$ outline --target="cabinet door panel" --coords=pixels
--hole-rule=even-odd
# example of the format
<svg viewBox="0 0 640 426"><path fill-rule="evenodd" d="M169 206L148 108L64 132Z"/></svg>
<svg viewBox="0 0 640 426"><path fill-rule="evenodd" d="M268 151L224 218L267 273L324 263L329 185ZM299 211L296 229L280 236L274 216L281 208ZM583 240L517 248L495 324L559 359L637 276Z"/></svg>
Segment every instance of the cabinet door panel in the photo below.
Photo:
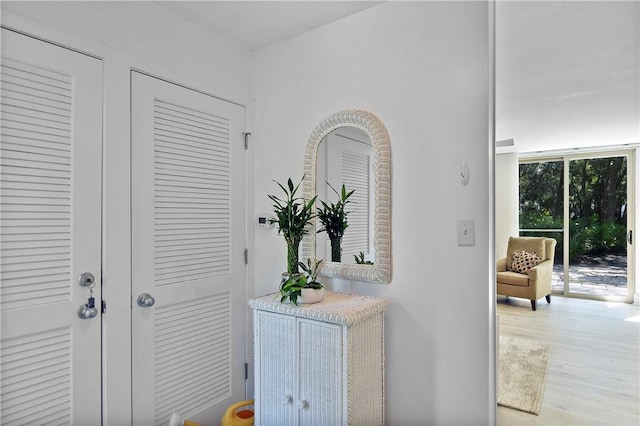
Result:
<svg viewBox="0 0 640 426"><path fill-rule="evenodd" d="M342 424L342 379L343 375L342 366L342 352L343 348L342 331L342 326L315 321L299 319L298 324L299 352L299 380L300 386L299 401L306 401L307 407L300 410L300 425L321 425L325 426Z"/></svg>
<svg viewBox="0 0 640 426"><path fill-rule="evenodd" d="M256 400L261 402L256 407L256 424L285 426L297 424L297 395L296 322L295 317L256 311L255 316L256 380L255 386Z"/></svg>

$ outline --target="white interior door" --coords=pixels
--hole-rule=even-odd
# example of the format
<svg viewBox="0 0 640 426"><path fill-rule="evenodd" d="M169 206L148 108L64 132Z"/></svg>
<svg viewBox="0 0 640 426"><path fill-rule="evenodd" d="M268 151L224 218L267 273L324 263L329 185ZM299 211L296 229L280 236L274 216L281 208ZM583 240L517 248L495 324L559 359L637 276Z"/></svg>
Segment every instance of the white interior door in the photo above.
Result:
<svg viewBox="0 0 640 426"><path fill-rule="evenodd" d="M243 135L245 121L244 108L192 90L132 71L132 306L133 424L166 424L172 413L206 424L218 424L227 405L244 399L245 329L246 304L244 251L245 245L245 162ZM146 301L137 299L144 294L148 295Z"/></svg>
<svg viewBox="0 0 640 426"><path fill-rule="evenodd" d="M19 424L63 424L96 425L101 423L101 195L102 63L97 59L2 29L0 190L1 202L0 251L1 263L0 298L1 318L0 373L2 380L0 399L0 423L4 425ZM87 271L95 276L93 293L97 310L94 318L82 319L76 314L79 307L88 302L89 289L78 285L78 277Z"/></svg>

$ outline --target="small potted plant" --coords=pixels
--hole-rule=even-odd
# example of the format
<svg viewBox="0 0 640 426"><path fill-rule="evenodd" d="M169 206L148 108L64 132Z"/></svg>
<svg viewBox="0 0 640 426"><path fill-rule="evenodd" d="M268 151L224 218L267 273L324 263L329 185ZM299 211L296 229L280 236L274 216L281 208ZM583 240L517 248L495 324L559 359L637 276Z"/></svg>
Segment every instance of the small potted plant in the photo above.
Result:
<svg viewBox="0 0 640 426"><path fill-rule="evenodd" d="M365 260L365 256L363 251L361 251L358 255L354 255L354 257L356 264L360 264L371 265L375 264L373 262L369 260Z"/></svg>
<svg viewBox="0 0 640 426"><path fill-rule="evenodd" d="M299 272L299 247L303 237L307 232L306 227L314 217L313 207L317 196L308 201L296 196L296 194L304 177L295 187L290 177L286 187L274 180L285 193L286 197L281 199L274 195L267 195L274 202L273 207L276 217L269 219L270 224L278 224L278 233L283 235L287 244L287 273L291 275Z"/></svg>
<svg viewBox="0 0 640 426"><path fill-rule="evenodd" d="M299 262L299 266L305 273L292 273L287 278L282 281L280 288L281 304L289 300L296 306L299 302L305 304L317 303L322 300L325 294L325 290L323 285L317 281L317 276L319 271L319 267L324 260L311 259L307 259L307 263Z"/></svg>
<svg viewBox="0 0 640 426"><path fill-rule="evenodd" d="M336 203L326 203L320 199L323 208L317 208L317 216L323 226L317 232L326 232L329 238L331 246L331 260L334 262L341 262L342 249L341 244L344 233L348 226L347 217L349 213L345 210L346 204L350 203L349 199L355 190L347 192L344 183L340 193L327 182L327 184L337 195L339 199Z"/></svg>

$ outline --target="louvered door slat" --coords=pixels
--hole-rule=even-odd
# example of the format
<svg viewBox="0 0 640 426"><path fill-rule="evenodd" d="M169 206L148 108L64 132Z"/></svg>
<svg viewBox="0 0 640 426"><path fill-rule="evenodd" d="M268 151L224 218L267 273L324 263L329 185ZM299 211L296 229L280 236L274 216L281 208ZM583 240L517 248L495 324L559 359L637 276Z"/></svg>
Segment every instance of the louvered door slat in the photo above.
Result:
<svg viewBox="0 0 640 426"><path fill-rule="evenodd" d="M0 244L1 250L25 250L52 247L63 247L68 248L67 238L67 234L63 233L38 233L36 234L8 235L3 235L3 240ZM10 257L13 255L20 255L15 252L6 257Z"/></svg>
<svg viewBox="0 0 640 426"><path fill-rule="evenodd" d="M201 154L206 155L216 161L217 161L219 156L224 157L228 154L224 149L224 147L217 148L217 146L205 143L206 142L198 142L194 140L182 139L177 139L163 136L161 133L156 133L156 141L157 145L169 150L175 148L180 149L191 155L196 154L196 155ZM217 154L214 156L211 154Z"/></svg>
<svg viewBox="0 0 640 426"><path fill-rule="evenodd" d="M18 166L11 166L6 164L2 164L2 160L0 157L0 166L2 166L0 176L4 182L10 182L15 180L19 181L26 176L31 176L35 179L70 179L70 174L65 171L60 171L32 168L22 168ZM12 176L16 178L12 179L11 180Z"/></svg>
<svg viewBox="0 0 640 426"><path fill-rule="evenodd" d="M155 128L158 133L158 139L161 140L164 138L174 138L189 143L193 143L197 146L200 144L208 144L211 142L223 142L225 135L221 132L210 132L200 129L191 129L188 125L174 124L166 121L164 122L157 123Z"/></svg>
<svg viewBox="0 0 640 426"><path fill-rule="evenodd" d="M155 138L158 143L165 144L169 144L188 148L193 150L202 149L209 151L219 152L221 155L225 155L226 151L224 148L223 140L216 139L206 137L202 134L194 134L190 135L170 129L166 127L155 128ZM216 144L212 144L213 141Z"/></svg>
<svg viewBox="0 0 640 426"><path fill-rule="evenodd" d="M68 152L62 151L57 147L51 148L47 148L35 145L36 144L15 144L4 142L3 147L5 153L16 152L21 152L26 154L37 155L53 158L66 160L68 161L62 161L63 164L69 163L70 158L70 154Z"/></svg>
<svg viewBox="0 0 640 426"><path fill-rule="evenodd" d="M213 115L198 110L198 109L186 107L183 105L178 105L163 101L164 100L157 100L156 105L156 110L158 115L164 114L169 116L180 117L185 122L189 122L198 123L214 127L219 125L225 128L227 128L226 124L227 120L221 117L219 118Z"/></svg>
<svg viewBox="0 0 640 426"><path fill-rule="evenodd" d="M47 418L56 413L55 408L62 409L65 413L61 416L70 420L69 392L71 368L70 341L71 337L68 330L54 330L40 335L32 335L21 338L4 340L0 353L0 365L2 373L2 418L3 424L28 424L30 419L41 418L46 414ZM58 392L65 389L68 392Z"/></svg>
<svg viewBox="0 0 640 426"><path fill-rule="evenodd" d="M178 253L183 252L187 253L193 250L216 248L218 247L225 246L221 243L212 241L206 241L190 240L191 239L183 241L169 242L162 244L158 244L156 251L157 257L164 257L169 256L174 253Z"/></svg>
<svg viewBox="0 0 640 426"><path fill-rule="evenodd" d="M156 143L156 152L157 158L164 158L172 160L191 162L192 164L205 165L207 170L208 169L215 164L224 166L229 160L225 159L218 155L214 151L210 149L205 152L196 152L185 149L181 147L167 146L169 144L160 143Z"/></svg>
<svg viewBox="0 0 640 426"><path fill-rule="evenodd" d="M2 272L0 276L1 280L6 280L7 284L2 288L9 288L13 286L19 286L23 287L25 292L29 292L28 298L26 294L23 301L35 304L44 303L36 297L39 295L32 294L27 286L31 284L46 282L47 279L51 279L54 281L60 277L71 278L65 265L60 267L58 267L43 269L36 269L26 275L23 271L13 272ZM9 303L8 300L3 300L3 303ZM12 283L9 281L15 281Z"/></svg>
<svg viewBox="0 0 640 426"><path fill-rule="evenodd" d="M8 105L3 105L3 109L0 116L4 122L11 126L12 123L20 123L18 127L25 130L32 129L37 129L39 133L50 129L55 134L68 135L71 123L68 117L60 116L52 116L44 114L40 114L32 110L22 110L16 109Z"/></svg>
<svg viewBox="0 0 640 426"><path fill-rule="evenodd" d="M66 74L54 70L50 68L45 68L36 64L32 64L11 58L7 57L3 57L3 61L2 66L4 75L18 76L23 79L41 83L49 87L68 88L71 86Z"/></svg>
<svg viewBox="0 0 640 426"><path fill-rule="evenodd" d="M57 244L64 243L63 251L70 254L71 196L71 111L68 107L54 108L61 102L69 104L71 99L72 77L15 61L3 61L2 72L3 88L11 91L13 98L21 102L22 108L12 106L13 101L2 100L2 145L0 151L2 170L0 183L2 198L1 229L3 234L2 255L2 298L0 305L5 309L55 302L71 298L70 286L53 285L46 287L42 281L48 276L70 277L71 260L69 255L57 260L39 261L36 252L41 245L20 249L4 244L4 236L43 233L53 230L63 231L66 238ZM29 101L34 97L56 101L47 107L48 113L39 113L37 104L29 107ZM21 256L26 262L15 263L16 256ZM49 182L50 175L57 176L58 181ZM54 143L47 142L49 136L53 136ZM52 204L46 200L55 200Z"/></svg>
<svg viewBox="0 0 640 426"><path fill-rule="evenodd" d="M33 68L34 73L28 70L29 65L21 62L13 62L14 67L7 66L3 60L2 69L2 75L1 80L5 89L12 92L19 93L23 93L45 99L49 99L61 103L71 104L72 100L72 82L67 75L61 74L53 74L42 68Z"/></svg>
<svg viewBox="0 0 640 426"><path fill-rule="evenodd" d="M24 98L17 95L16 92L6 92L9 93L13 93L13 96L5 96L2 100L3 109L8 111L12 109L18 111L28 112L30 114L36 114L41 117L46 118L61 120L66 122L68 113L61 113L61 109L66 112L71 110L68 108L62 108L58 105L57 107L41 103L28 102Z"/></svg>
<svg viewBox="0 0 640 426"><path fill-rule="evenodd" d="M71 97L62 93L48 92L42 91L24 84L14 84L16 83L2 81L2 93L12 99L19 99L31 102L35 105L43 105L60 109L61 110L71 110Z"/></svg>
<svg viewBox="0 0 640 426"><path fill-rule="evenodd" d="M160 164L156 164L156 175L158 179L193 179L196 181L202 181L219 180L225 182L229 181L228 180L227 176L219 173L214 173L203 170L194 171L187 169L183 169L176 167L170 168L164 167Z"/></svg>
<svg viewBox="0 0 640 426"><path fill-rule="evenodd" d="M217 117L156 99L154 116L156 133L154 155L156 167L154 172L155 190L155 230L156 242L164 244L174 236L181 240L186 235L196 235L228 249L229 227L229 146L221 145L216 139L219 127L226 124L227 129L222 128L222 134L228 134L228 123ZM164 285L180 281L206 278L208 276L228 272L229 256L223 254L202 259L187 257L173 259L162 256L155 258L156 278ZM172 193L179 192L199 195L202 201L209 203L209 208L203 209L201 205L195 206L189 201L171 198ZM164 134L180 134L180 145L174 145L162 138ZM176 170L184 172L168 174L166 170ZM166 205L165 199L172 199L171 205ZM173 115L167 116L167 108L171 109Z"/></svg>
<svg viewBox="0 0 640 426"><path fill-rule="evenodd" d="M227 375L230 370L230 335L226 324L229 318L229 294L223 294L198 301L195 307L198 315L190 315L194 310L192 302L174 305L161 310L156 310L156 415L158 422L172 411L169 407L182 405L187 399L176 390L176 386L187 386L193 394L201 398L206 395L213 399L219 398L209 385L212 375L211 371L214 366L224 365ZM184 351L184 345L190 341L199 341L210 342L210 348L200 347L200 351L207 349L210 353L218 349L223 354L216 364L210 357L202 357L198 350ZM191 374L192 380L186 381L183 377ZM175 370L182 371L179 376L173 375ZM216 325L220 325L221 333L217 333ZM164 380L169 374L174 380Z"/></svg>
<svg viewBox="0 0 640 426"><path fill-rule="evenodd" d="M31 261L42 261L60 259L71 256L66 247L52 246L54 247L36 247L30 250L16 250L15 255L13 256L6 256L4 265L7 265L21 263L27 263Z"/></svg>
<svg viewBox="0 0 640 426"><path fill-rule="evenodd" d="M215 150L215 146L203 147L193 144L182 143L178 144L172 141L165 141L159 138L156 141L157 152L161 152L168 155L172 155L178 157L207 160L203 162L208 165L210 161L219 164L224 164L229 160L223 156L225 154L224 150Z"/></svg>
<svg viewBox="0 0 640 426"><path fill-rule="evenodd" d="M62 150L65 146L69 147L69 134L62 134L60 135L49 132L44 129L41 131L37 131L34 129L23 128L23 126L9 125L14 123L6 123L2 128L2 136L8 140L14 139L22 139L30 143L33 141L40 141L53 144L57 144Z"/></svg>
<svg viewBox="0 0 640 426"><path fill-rule="evenodd" d="M29 210L25 210L25 204L13 204L7 203L3 204L3 212L9 213L9 212L13 213L17 212L21 213L25 213L29 211L40 214L42 213L63 214L67 214L71 212L68 206L60 205L55 205L43 204L40 202L33 200L29 205ZM23 186L23 189L30 189L30 186Z"/></svg>

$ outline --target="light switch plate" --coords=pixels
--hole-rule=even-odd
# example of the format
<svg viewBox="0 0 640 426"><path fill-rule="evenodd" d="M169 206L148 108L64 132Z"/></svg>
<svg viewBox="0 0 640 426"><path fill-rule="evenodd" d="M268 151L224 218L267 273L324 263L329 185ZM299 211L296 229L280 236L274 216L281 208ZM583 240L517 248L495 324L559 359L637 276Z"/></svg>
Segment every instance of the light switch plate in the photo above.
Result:
<svg viewBox="0 0 640 426"><path fill-rule="evenodd" d="M475 231L474 220L457 220L457 240L458 246L475 246Z"/></svg>

